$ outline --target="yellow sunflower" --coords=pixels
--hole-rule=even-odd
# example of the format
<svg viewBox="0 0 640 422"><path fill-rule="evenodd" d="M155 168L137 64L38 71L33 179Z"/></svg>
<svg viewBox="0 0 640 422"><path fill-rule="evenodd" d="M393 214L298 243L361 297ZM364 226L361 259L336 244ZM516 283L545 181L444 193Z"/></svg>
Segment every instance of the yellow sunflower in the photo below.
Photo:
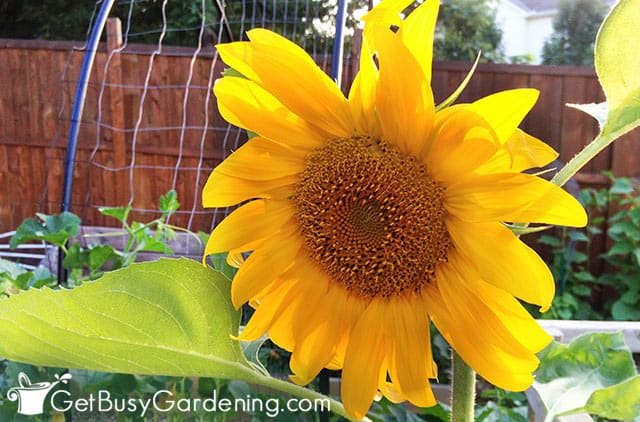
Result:
<svg viewBox="0 0 640 422"><path fill-rule="evenodd" d="M436 404L428 382L437 376L428 333L431 320L465 362L493 385L517 392L530 386L538 361L535 354L551 340L515 298L548 308L554 294L554 281L545 263L502 223L525 222L585 226L586 211L565 191L540 178L520 171L549 163L558 155L542 142L516 128L537 100L537 90L521 89L500 92L470 104L455 105L436 111L430 84L433 33L439 2L427 0L403 20L400 13L412 0L385 0L365 16L365 31L359 72L347 97L300 47L272 32L260 28L248 32L249 41L217 46L223 61L245 77L224 76L214 85L220 112L228 122L258 134L217 167L210 176L203 193L204 207L224 207L244 203L214 229L204 255L227 251L239 270L232 284L232 298L236 308L247 302L257 309L239 338L252 341L267 332L275 343L291 352L292 380L302 385L311 381L322 368L342 369L342 399L349 415L363 417L378 392L395 401L408 400L421 407ZM252 252L245 263L241 253Z"/></svg>

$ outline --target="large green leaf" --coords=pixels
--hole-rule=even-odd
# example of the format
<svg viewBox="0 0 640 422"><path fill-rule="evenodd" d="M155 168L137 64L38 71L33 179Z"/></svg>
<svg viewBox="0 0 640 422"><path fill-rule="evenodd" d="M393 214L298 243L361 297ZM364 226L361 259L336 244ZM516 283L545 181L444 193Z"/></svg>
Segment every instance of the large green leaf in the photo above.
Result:
<svg viewBox="0 0 640 422"><path fill-rule="evenodd" d="M229 336L237 334L240 316L230 302L230 281L217 272L194 261L183 259L162 259L158 261L131 265L127 268L107 273L98 281L86 283L72 290L33 289L0 301L0 354L3 358L37 365L78 368L112 372L183 376L206 376L247 380L253 379L255 372L244 357L239 344Z"/></svg>
<svg viewBox="0 0 640 422"><path fill-rule="evenodd" d="M636 376L628 380L613 386L596 391L591 396L584 407L578 411L583 411L610 419L629 421L640 418L640 376Z"/></svg>
<svg viewBox="0 0 640 422"><path fill-rule="evenodd" d="M586 404L600 401L596 393L601 394L603 388L615 386L637 375L631 352L625 343L622 333L595 333L580 336L567 346L554 342L540 353L540 366L536 372L536 380L533 385L548 410L547 420L551 420L555 415L591 410ZM617 404L620 411L631 411L637 404L640 396L619 395ZM610 417L604 413L603 417Z"/></svg>
<svg viewBox="0 0 640 422"><path fill-rule="evenodd" d="M640 35L640 0L620 0L604 21L597 36L595 52L595 67L607 99L607 117L602 130L602 136L615 134L619 136L629 131L640 124L640 55L635 53Z"/></svg>

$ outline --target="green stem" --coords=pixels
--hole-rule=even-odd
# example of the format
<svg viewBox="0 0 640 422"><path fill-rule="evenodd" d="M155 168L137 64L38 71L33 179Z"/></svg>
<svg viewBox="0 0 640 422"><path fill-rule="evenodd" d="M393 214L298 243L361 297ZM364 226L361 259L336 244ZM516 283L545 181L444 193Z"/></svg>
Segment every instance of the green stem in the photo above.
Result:
<svg viewBox="0 0 640 422"><path fill-rule="evenodd" d="M562 186L598 154L625 132L622 131L616 131L616 132L603 135L602 132L581 151L576 155L552 178L551 182L558 186Z"/></svg>
<svg viewBox="0 0 640 422"><path fill-rule="evenodd" d="M455 351L452 352L453 374L453 381L452 404L451 422L473 422L474 418L475 390L475 382L476 380L475 373L462 359Z"/></svg>

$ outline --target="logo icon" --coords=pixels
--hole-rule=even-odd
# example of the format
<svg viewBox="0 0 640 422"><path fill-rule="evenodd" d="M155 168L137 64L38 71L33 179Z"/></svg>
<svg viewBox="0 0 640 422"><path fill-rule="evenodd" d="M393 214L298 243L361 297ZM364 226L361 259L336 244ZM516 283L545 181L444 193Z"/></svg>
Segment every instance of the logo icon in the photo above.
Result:
<svg viewBox="0 0 640 422"><path fill-rule="evenodd" d="M32 384L26 373L20 372L18 376L19 387L14 387L8 390L7 397L10 401L14 401L18 400L18 413L24 415L39 415L43 413L43 408L44 402L48 394L54 387L60 383L68 384L68 380L72 378L71 374L66 373L61 376L55 375L56 381L50 382L40 382Z"/></svg>

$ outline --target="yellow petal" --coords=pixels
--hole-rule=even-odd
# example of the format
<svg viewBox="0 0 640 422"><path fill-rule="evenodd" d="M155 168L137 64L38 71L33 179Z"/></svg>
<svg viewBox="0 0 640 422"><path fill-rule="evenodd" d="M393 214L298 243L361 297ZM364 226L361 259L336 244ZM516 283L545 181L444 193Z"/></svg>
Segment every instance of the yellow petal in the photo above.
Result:
<svg viewBox="0 0 640 422"><path fill-rule="evenodd" d="M258 181L240 178L218 172L215 169L210 175L204 187L202 196L203 206L207 208L224 207L232 206L247 200L258 198L284 200L294 193L294 186L299 180L299 175L293 175L277 179Z"/></svg>
<svg viewBox="0 0 640 422"><path fill-rule="evenodd" d="M281 234L272 238L262 247L254 251L241 267L234 278L231 289L232 302L236 308L252 299L274 280L281 275L295 263L295 258L303 243L297 234L286 231Z"/></svg>
<svg viewBox="0 0 640 422"><path fill-rule="evenodd" d="M473 289L487 306L492 309L505 327L516 339L520 343L532 352L537 353L549 344L552 339L540 326L515 298L503 290L481 280L477 280Z"/></svg>
<svg viewBox="0 0 640 422"><path fill-rule="evenodd" d="M328 289L328 281L325 275L318 272L314 263L305 258L307 251L300 251L300 256L284 277L295 281L294 295L291 299L287 310L277 317L269 332L270 337L275 343L289 351L294 351L299 343L305 338L299 335L301 328L307 324L309 317L309 311L315 308L319 301L323 299Z"/></svg>
<svg viewBox="0 0 640 422"><path fill-rule="evenodd" d="M478 292L471 290L468 283L451 263L437 266L437 273L439 296L434 286L429 289L432 296L433 321L459 355L486 380L499 387L512 391L522 391L530 386L533 381L532 373L538 365L538 360L533 353L522 345L502 323L493 310L482 301Z"/></svg>
<svg viewBox="0 0 640 422"><path fill-rule="evenodd" d="M360 55L360 69L353 82L349 94L349 103L356 126L363 133L372 136L376 136L377 126L375 111L376 89L378 77L378 70L372 56L373 56L367 41L363 39Z"/></svg>
<svg viewBox="0 0 640 422"><path fill-rule="evenodd" d="M266 333L271 327L274 320L284 312L289 307L291 302L296 296L295 288L295 281L288 280L280 283L276 283L267 295L262 299L260 304L243 330L238 337L239 340L246 341L251 341L256 340Z"/></svg>
<svg viewBox="0 0 640 422"><path fill-rule="evenodd" d="M310 149L318 146L327 138L327 134L307 122L289 110L272 95L253 81L237 77L224 77L217 80L214 87L214 92L217 98L219 111L223 118L233 125L249 130L267 138L291 147Z"/></svg>
<svg viewBox="0 0 640 422"><path fill-rule="evenodd" d="M380 23L387 27L393 26L402 27L402 20L401 15L402 11L412 4L413 0L383 0L360 19L368 25L371 23Z"/></svg>
<svg viewBox="0 0 640 422"><path fill-rule="evenodd" d="M344 298L343 312L341 317L342 327L342 337L336 340L335 347L335 355L331 360L327 366L330 369L341 369L344 365L344 361L346 353L350 340L350 334L353 328L368 305L368 302L356 296L348 295L342 286L332 286L329 290L330 300L334 303L342 303L342 299L338 299L338 297Z"/></svg>
<svg viewBox="0 0 640 422"><path fill-rule="evenodd" d="M379 385L383 384L387 369L383 367L385 346L383 333L380 327L380 317L383 313L384 305L380 299L374 299L364 311L352 331L344 360L344 366L342 376L342 398L347 413L354 418L362 418L367 412L376 394Z"/></svg>
<svg viewBox="0 0 640 422"><path fill-rule="evenodd" d="M462 107L454 106L436 114L435 126L432 133L425 162L429 172L436 180L445 182L459 180L461 176L472 172L484 163L495 154L499 147L491 129L479 115Z"/></svg>
<svg viewBox="0 0 640 422"><path fill-rule="evenodd" d="M404 43L413 54L418 61L426 76L427 83L431 84L431 71L433 52L433 44L434 32L439 6L439 0L426 0L411 13L404 21L398 32L402 38Z"/></svg>
<svg viewBox="0 0 640 422"><path fill-rule="evenodd" d="M305 323L298 335L305 340L297 344L292 354L290 364L291 368L294 373L290 378L298 384L307 385L318 373L323 368L334 358L338 340L344 336L346 327L346 296L343 291L335 295L335 289L330 289L320 300L316 306L305 313Z"/></svg>
<svg viewBox="0 0 640 422"><path fill-rule="evenodd" d="M508 139L506 147L512 158L511 171L518 172L528 169L538 167L542 167L550 163L557 158L559 154L548 145L542 141L534 137L519 129Z"/></svg>
<svg viewBox="0 0 640 422"><path fill-rule="evenodd" d="M521 122L534 105L538 98L539 92L534 89L514 89L496 93L483 98L469 105L469 108L483 117L495 131L501 144L504 144L513 134Z"/></svg>
<svg viewBox="0 0 640 422"><path fill-rule="evenodd" d="M306 165L306 160L304 154L297 153L276 143L264 138L256 137L248 141L216 167L215 172L222 173L227 175L244 179L261 181L281 178L301 173L304 169Z"/></svg>
<svg viewBox="0 0 640 422"><path fill-rule="evenodd" d="M450 264L456 268L457 273L461 275L467 288L485 304L499 319L509 333L524 347L531 353L536 353L544 348L550 342L551 338L513 296L504 290L493 285L478 277L478 274L472 266L466 263L457 249L451 257Z"/></svg>
<svg viewBox="0 0 640 422"><path fill-rule="evenodd" d="M254 29L247 33L252 42L246 43L240 42L218 45L218 51L225 62L251 80L255 82L271 94L288 109L306 121L322 129L327 133L337 138L350 136L354 129L347 100L334 82L318 67L310 56L299 47L285 38L265 29ZM242 71L249 68L251 72Z"/></svg>
<svg viewBox="0 0 640 422"><path fill-rule="evenodd" d="M253 242L274 236L283 229L285 225L292 224L293 210L288 201L273 201L255 200L244 205L234 211L219 224L215 228L207 243L204 254L206 256L235 249L240 249Z"/></svg>
<svg viewBox="0 0 640 422"><path fill-rule="evenodd" d="M398 36L388 29L379 28L375 32L375 36L380 69L377 92L377 109L383 138L397 145L403 153L418 156L426 143L433 124L434 116L434 104L433 95L424 73L417 61Z"/></svg>
<svg viewBox="0 0 640 422"><path fill-rule="evenodd" d="M385 307L387 311L385 318L388 328L389 342L392 346L392 358L389 364L390 374L394 385L404 396L414 404L421 407L435 406L436 402L430 387L428 379L437 377L432 371L433 366L429 330L429 321L427 312L416 301L400 297L390 299Z"/></svg>
<svg viewBox="0 0 640 422"><path fill-rule="evenodd" d="M252 49L249 42L245 41L241 41L239 42L235 42L223 44L217 44L216 48L223 61L230 67L237 71L250 80L261 83L260 76L252 67Z"/></svg>
<svg viewBox="0 0 640 422"><path fill-rule="evenodd" d="M579 202L564 190L538 177L525 174L504 173L500 174L483 175L470 178L448 188L445 192L445 205L447 210L463 221L472 222L487 222L496 221L544 223L580 227L585 226L587 222L586 212Z"/></svg>
<svg viewBox="0 0 640 422"><path fill-rule="evenodd" d="M475 267L483 280L496 286L527 302L540 305L543 312L547 310L551 304L555 290L555 284L552 275L544 261L530 248L501 223L467 223L450 217L447 221L447 229L453 240L456 249L465 259Z"/></svg>
<svg viewBox="0 0 640 422"><path fill-rule="evenodd" d="M521 130L517 129L514 133L508 140L504 147L497 152L494 156L479 168L477 170L478 173L483 174L506 172L520 172L531 168L542 167L550 163L558 157L558 153L545 143Z"/></svg>

